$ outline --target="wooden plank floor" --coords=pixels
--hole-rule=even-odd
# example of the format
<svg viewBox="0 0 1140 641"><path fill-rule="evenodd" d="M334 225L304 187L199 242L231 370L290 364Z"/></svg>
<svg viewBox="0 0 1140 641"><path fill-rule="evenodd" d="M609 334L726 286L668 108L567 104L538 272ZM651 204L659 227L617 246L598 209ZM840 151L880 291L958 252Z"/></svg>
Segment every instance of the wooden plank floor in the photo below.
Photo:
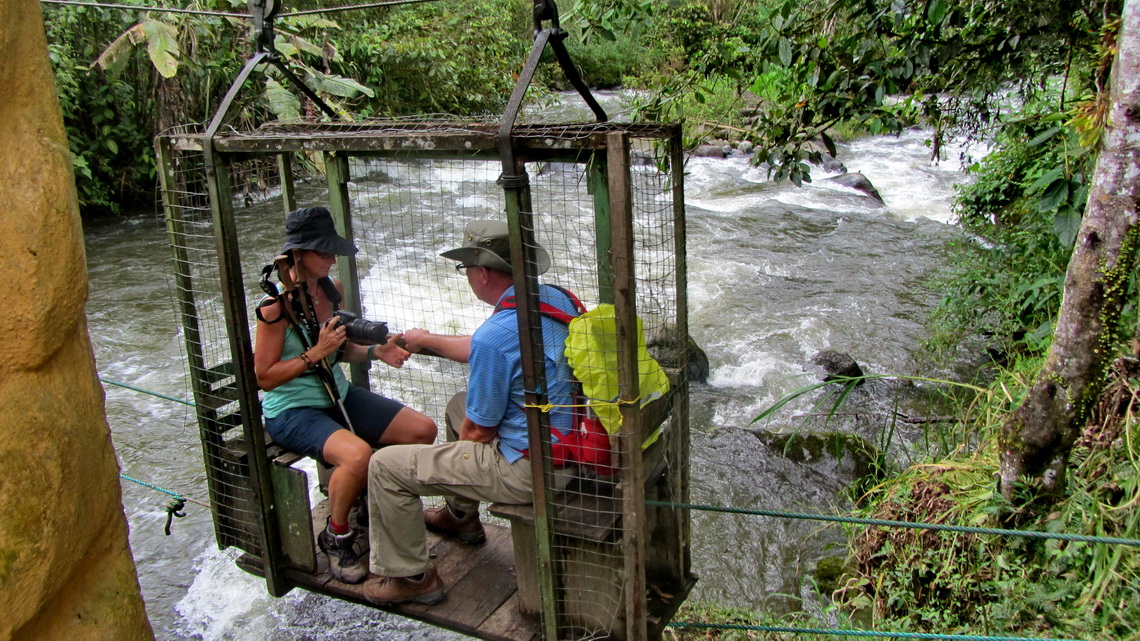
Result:
<svg viewBox="0 0 1140 641"><path fill-rule="evenodd" d="M328 562L323 553L317 552L317 572L313 574L290 570L285 575L300 588L380 609L473 636L494 641L532 641L539 638L539 623L520 614L517 607L517 584L514 573L514 561L509 528L485 523L487 540L483 545L474 546L428 532L428 544L434 563L446 586L447 597L436 605L426 606L414 604L379 608L367 602L363 597L362 584L352 585L335 580L327 570ZM242 568L255 574L262 575L259 561L243 556L238 562ZM313 510L314 526L324 527L326 510L324 501Z"/></svg>

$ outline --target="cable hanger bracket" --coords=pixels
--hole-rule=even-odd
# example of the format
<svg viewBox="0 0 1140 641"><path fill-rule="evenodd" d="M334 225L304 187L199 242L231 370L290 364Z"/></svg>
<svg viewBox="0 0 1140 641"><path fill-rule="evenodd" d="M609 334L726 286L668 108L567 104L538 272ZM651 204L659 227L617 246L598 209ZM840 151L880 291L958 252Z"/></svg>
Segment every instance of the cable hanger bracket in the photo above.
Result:
<svg viewBox="0 0 1140 641"><path fill-rule="evenodd" d="M554 0L534 0L533 10L534 40L530 53L510 97L501 122L498 135L503 172L499 182L507 190L525 188L529 184L526 175L515 176L514 154L511 142L511 136L527 90L532 82L543 53L548 45L553 49L556 58L567 79L587 104L599 123L608 122L608 115L593 96L576 69L563 42L568 35L560 26L557 7ZM549 22L551 26L543 28L544 22Z"/></svg>

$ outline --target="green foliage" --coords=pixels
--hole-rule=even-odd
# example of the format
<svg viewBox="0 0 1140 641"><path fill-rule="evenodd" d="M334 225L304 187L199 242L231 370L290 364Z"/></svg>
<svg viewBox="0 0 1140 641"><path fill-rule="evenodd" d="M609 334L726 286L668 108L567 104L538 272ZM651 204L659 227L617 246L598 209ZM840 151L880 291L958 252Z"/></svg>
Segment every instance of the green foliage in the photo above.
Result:
<svg viewBox="0 0 1140 641"><path fill-rule="evenodd" d="M123 78L131 76L124 70L139 73L139 65L125 57L115 65L119 74L101 74L88 68L101 52L102 43L111 42L126 26L120 12L78 7L53 7L45 10L45 25L53 71L76 174L77 192L81 208L86 212L120 213L123 206L142 201L154 202L147 194L155 179L154 157L151 144L154 105L149 76L142 72L132 83Z"/></svg>
<svg viewBox="0 0 1140 641"><path fill-rule="evenodd" d="M531 45L529 5L514 0L481 0L462 4L438 3L366 13L345 27L340 50L345 59L345 74L376 90L377 99L359 104L360 115L387 115L432 112L438 113L475 114L500 110L509 96Z"/></svg>
<svg viewBox="0 0 1140 641"><path fill-rule="evenodd" d="M805 641L820 641L836 638L832 635L804 633L791 635L787 633L752 629L762 627L779 627L859 629L858 625L853 625L845 614L830 606L823 611L812 614L805 611L792 613L782 616L775 616L761 612L749 611L718 603L696 602L689 600L683 604L674 617L665 637L677 641L701 641L706 640L729 641L740 641L761 639L785 641L792 638ZM820 596L819 601L827 601L826 596Z"/></svg>
<svg viewBox="0 0 1140 641"><path fill-rule="evenodd" d="M725 132L741 132L746 125L744 97L735 83L718 76L705 76L691 72L676 78L677 85L685 88L665 98L649 96L635 96L631 101L631 112L635 118L650 120L684 120L687 126L683 130L683 145L693 148L710 136L725 137Z"/></svg>
<svg viewBox="0 0 1140 641"><path fill-rule="evenodd" d="M874 134L896 133L914 121L934 126L933 153L937 157L945 140L961 136L980 138L991 135L1004 103L1012 97L1031 103L1047 87L1049 78L1064 77L1070 93L1095 92L1102 75L1096 70L1103 51L1097 32L1105 23L1105 10L1089 0L1045 1L1009 5L991 0L842 0L821 5L806 5L795 0L747 1L688 0L660 5L646 19L658 57L660 75L654 84L661 104L643 112L667 118L680 118L678 94L698 87L687 74L728 79L761 100L748 137L758 144L757 162L768 162L776 179L808 180L804 159L816 161L813 142L839 122ZM1062 187L1056 184L1050 196L1063 199Z"/></svg>
<svg viewBox="0 0 1140 641"><path fill-rule="evenodd" d="M613 41L637 35L644 21L651 20L657 5L651 0L577 0L562 3L561 25L580 34L584 43L593 44L600 40Z"/></svg>
<svg viewBox="0 0 1140 641"><path fill-rule="evenodd" d="M74 158L81 209L85 214L120 211L137 199L153 204L154 162L151 141L158 131L174 125L208 121L242 65L253 52L247 21L185 14L47 6L45 20L56 80ZM314 15L277 18L275 48L293 72L343 117L440 112L470 114L501 111L531 44L530 3L519 0L479 0L459 5L434 4L358 11L340 22ZM250 128L274 117L286 120L320 115L275 68L267 67L265 76L256 76L238 96L232 111L237 126ZM627 73L635 58L619 71L611 58L628 55L628 46L609 57L600 56L599 70L610 77ZM202 0L197 8L230 11L241 11L246 5L238 0Z"/></svg>
<svg viewBox="0 0 1140 641"><path fill-rule="evenodd" d="M657 59L661 54L640 40L625 34L619 34L612 40L597 38L587 45L576 39L571 38L566 40L567 49L583 81L592 88L607 89L636 84L638 76L647 68L657 67ZM549 82L554 87L561 89L568 88L568 83L564 82L560 74L550 74Z"/></svg>

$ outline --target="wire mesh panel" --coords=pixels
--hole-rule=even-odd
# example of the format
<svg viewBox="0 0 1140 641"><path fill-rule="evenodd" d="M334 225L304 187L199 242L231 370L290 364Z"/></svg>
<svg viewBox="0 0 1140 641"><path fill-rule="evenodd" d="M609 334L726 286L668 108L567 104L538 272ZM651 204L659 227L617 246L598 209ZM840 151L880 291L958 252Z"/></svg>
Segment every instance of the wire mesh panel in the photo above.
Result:
<svg viewBox="0 0 1140 641"><path fill-rule="evenodd" d="M684 501L687 495L687 383L685 376L684 224L676 130L665 126L595 125L518 127L511 143L528 174L533 239L551 255L552 265L539 281L567 288L584 302L591 322L573 324L571 342L532 346L537 353L567 353L582 393L569 402L539 408L548 417L564 413L592 427L594 435L565 466L548 461L550 506L547 541L539 540L533 511L504 509L514 538L519 610L554 619L559 639L641 638L636 626L669 616L689 586L687 515L644 508L644 497ZM444 334L472 334L492 313L440 252L460 246L467 222L483 219L508 221L495 123L388 121L369 123L276 126L219 135L214 146L225 160L232 189L217 195L231 205L241 267L238 282L222 283L217 252L221 235L210 214L199 137L187 130L162 138L164 190L187 343L220 545L274 555L259 538L248 458L254 455L235 427L261 418L241 415L234 402L234 363L249 362L249 355L231 354L232 332L252 333L260 269L279 252L287 208L323 205L344 212L345 232L361 250L352 260L339 260L337 275L346 284L346 305L397 332L417 327ZM465 387L468 367L439 357L417 356L397 370L378 361L354 371L354 380L431 416L442 426L446 403ZM245 324L226 328L219 305L225 288L240 288ZM555 603L543 602L538 588L542 555L549 556ZM626 156L614 156L605 142L616 132L623 136ZM274 172L282 155L296 171L281 182Z"/></svg>
<svg viewBox="0 0 1140 641"><path fill-rule="evenodd" d="M248 457L242 438L242 416L238 408L232 356L226 339L227 330L222 309L222 284L218 267L215 232L203 156L199 151L182 149L171 143L178 138L197 135L193 128L184 128L159 138L157 144L161 170L162 193L172 255L181 324L187 353L217 538L220 547L234 546L256 555L261 555L262 543L257 527L257 507L254 502Z"/></svg>

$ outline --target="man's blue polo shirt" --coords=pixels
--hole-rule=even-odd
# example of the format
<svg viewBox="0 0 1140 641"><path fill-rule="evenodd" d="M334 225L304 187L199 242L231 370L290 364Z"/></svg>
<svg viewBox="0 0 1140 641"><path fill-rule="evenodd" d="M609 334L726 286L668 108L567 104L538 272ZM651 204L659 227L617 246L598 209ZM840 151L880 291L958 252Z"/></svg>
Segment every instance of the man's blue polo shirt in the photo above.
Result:
<svg viewBox="0 0 1140 641"><path fill-rule="evenodd" d="M466 417L476 424L487 427L497 426L501 453L512 463L522 457L521 451L528 449L527 425L524 407L525 403L521 357L516 312L514 308L497 311L475 331L472 338L470 358L470 375L466 403ZM564 356L565 342L568 335L567 325L542 315L542 327L545 357L548 402L557 406L569 406L572 402L572 372ZM574 315L578 313L570 299L556 288L541 284L539 291L540 300ZM551 425L564 433L572 427L573 407L554 407L549 414ZM514 286L508 288L500 299L514 295Z"/></svg>

